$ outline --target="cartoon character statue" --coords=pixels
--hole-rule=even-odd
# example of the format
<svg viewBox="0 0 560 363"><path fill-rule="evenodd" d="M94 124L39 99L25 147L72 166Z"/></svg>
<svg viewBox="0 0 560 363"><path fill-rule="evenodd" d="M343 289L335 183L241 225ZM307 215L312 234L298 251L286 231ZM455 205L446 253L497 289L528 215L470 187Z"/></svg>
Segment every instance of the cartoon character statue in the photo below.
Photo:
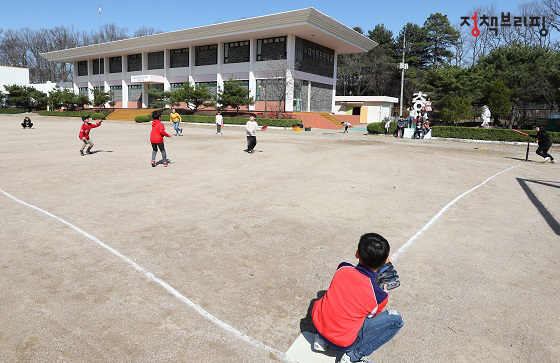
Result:
<svg viewBox="0 0 560 363"><path fill-rule="evenodd" d="M488 106L484 105L482 109L481 119L482 121L482 125L480 126L487 128L490 126L491 114L490 110L489 110Z"/></svg>

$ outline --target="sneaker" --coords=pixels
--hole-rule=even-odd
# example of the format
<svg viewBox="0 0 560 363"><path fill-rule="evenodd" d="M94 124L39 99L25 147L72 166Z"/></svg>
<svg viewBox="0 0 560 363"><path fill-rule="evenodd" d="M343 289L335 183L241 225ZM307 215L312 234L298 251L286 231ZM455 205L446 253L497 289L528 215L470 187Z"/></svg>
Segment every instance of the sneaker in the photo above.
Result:
<svg viewBox="0 0 560 363"><path fill-rule="evenodd" d="M248 153L249 151L249 149L242 150L245 152Z"/></svg>
<svg viewBox="0 0 560 363"><path fill-rule="evenodd" d="M327 350L328 346L326 342L323 338L318 335L320 334L315 334L314 344L313 346L314 350L321 352L325 352Z"/></svg>
<svg viewBox="0 0 560 363"><path fill-rule="evenodd" d="M352 361L350 359L350 358L347 353L346 354L345 352L340 361L340 363L352 363ZM355 362L356 363L372 363L374 362L370 359L366 357L362 357L361 359Z"/></svg>
<svg viewBox="0 0 560 363"><path fill-rule="evenodd" d="M254 152L254 150L249 150L248 152L249 154L253 154Z"/></svg>
<svg viewBox="0 0 560 363"><path fill-rule="evenodd" d="M544 158L543 162L547 162L551 160L551 158L549 157L545 157L545 160Z"/></svg>
<svg viewBox="0 0 560 363"><path fill-rule="evenodd" d="M164 167L167 167L169 165L167 164L169 163L165 162L163 163Z"/></svg>
<svg viewBox="0 0 560 363"><path fill-rule="evenodd" d="M92 152L90 151L86 151L86 154L92 154Z"/></svg>
<svg viewBox="0 0 560 363"><path fill-rule="evenodd" d="M84 156L84 154L83 150L80 150L80 155L83 156Z"/></svg>
<svg viewBox="0 0 560 363"><path fill-rule="evenodd" d="M556 161L557 160L553 159L549 162L552 163L556 163Z"/></svg>

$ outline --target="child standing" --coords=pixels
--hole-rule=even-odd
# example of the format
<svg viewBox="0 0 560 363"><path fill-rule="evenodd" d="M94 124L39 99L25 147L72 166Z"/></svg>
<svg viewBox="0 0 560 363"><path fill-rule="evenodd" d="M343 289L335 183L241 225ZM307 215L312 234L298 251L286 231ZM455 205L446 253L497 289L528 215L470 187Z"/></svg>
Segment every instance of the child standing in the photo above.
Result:
<svg viewBox="0 0 560 363"><path fill-rule="evenodd" d="M85 153L87 154L91 154L91 150L94 144L90 139L89 134L91 129L96 128L100 126L102 122L102 120L95 124L90 124L90 116L88 115L86 116L82 116L83 125L82 126L79 134L79 138L83 141L84 144L80 150L80 155L84 157L84 150L88 145L88 147Z"/></svg>
<svg viewBox="0 0 560 363"><path fill-rule="evenodd" d="M153 149L152 154L152 158L151 163L152 167L156 166L155 158L156 158L158 147L162 155L164 168L168 166L168 162L167 158L164 144L163 137L170 137L170 135L166 133L164 125L160 122L161 114L161 110L156 110L152 112L152 130L150 134L150 141Z"/></svg>
<svg viewBox="0 0 560 363"><path fill-rule="evenodd" d="M223 118L221 114L221 111L218 111L216 116L215 119L217 130L216 134L220 134L221 136L221 130L223 126Z"/></svg>
<svg viewBox="0 0 560 363"><path fill-rule="evenodd" d="M394 310L383 311L388 302L388 295L386 287L382 290L376 283L377 276L376 271L385 263L389 262L390 247L388 241L377 233L368 233L361 236L355 256L360 263L356 266L344 262L340 264L325 295L313 305L312 320L318 332L315 338L315 348L319 350L325 350L327 345L336 350L345 352L340 361L341 363L360 362L372 362L367 357L394 337L403 325L402 317Z"/></svg>
<svg viewBox="0 0 560 363"><path fill-rule="evenodd" d="M257 129L258 131L258 124L255 120L255 116L250 116L250 120L246 123L247 148L245 151L250 154L254 153L254 149L257 143L256 134Z"/></svg>
<svg viewBox="0 0 560 363"><path fill-rule="evenodd" d="M176 134L175 136L179 136L179 134L180 132L182 136L182 128L180 128L180 123L182 120L182 119L179 113L177 113L175 109L172 109L172 113L170 113L170 120L174 127Z"/></svg>

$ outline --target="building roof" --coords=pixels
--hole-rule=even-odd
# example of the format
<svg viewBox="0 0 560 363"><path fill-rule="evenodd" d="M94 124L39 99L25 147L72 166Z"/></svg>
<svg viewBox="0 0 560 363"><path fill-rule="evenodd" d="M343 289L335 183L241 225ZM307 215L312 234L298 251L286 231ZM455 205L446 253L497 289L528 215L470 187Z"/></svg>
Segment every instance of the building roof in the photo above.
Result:
<svg viewBox="0 0 560 363"><path fill-rule="evenodd" d="M335 96L335 102L346 103L354 103L375 102L398 103L399 99L394 97L382 96Z"/></svg>
<svg viewBox="0 0 560 363"><path fill-rule="evenodd" d="M93 58L97 58L98 54L102 53L104 57L150 51L161 50L162 46L179 48L188 46L207 45L216 42L238 41L252 37L263 38L284 35L289 33L334 49L340 54L367 52L379 44L313 8L306 8L298 10L198 27L134 38L50 52L40 54L49 61L69 62Z"/></svg>

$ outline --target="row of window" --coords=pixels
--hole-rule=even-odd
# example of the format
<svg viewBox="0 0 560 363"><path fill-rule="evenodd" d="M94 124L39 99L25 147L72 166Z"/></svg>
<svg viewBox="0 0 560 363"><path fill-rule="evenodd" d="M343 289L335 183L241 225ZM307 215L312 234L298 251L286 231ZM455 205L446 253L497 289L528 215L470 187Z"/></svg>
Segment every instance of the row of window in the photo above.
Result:
<svg viewBox="0 0 560 363"><path fill-rule="evenodd" d="M256 61L286 59L286 36L257 40L257 52ZM224 43L224 63L238 63L250 61L250 40ZM195 46L195 65L200 66L217 64L218 50L218 45ZM169 50L169 64L170 68L189 67L189 48L182 48ZM148 54L148 59L147 70L164 69L164 51L152 52ZM142 71L142 54L127 55L127 72ZM109 73L119 73L123 71L122 62L122 56L109 57ZM101 59L94 59L92 63L92 75L105 74L105 62L103 58ZM79 61L77 64L77 70L78 76L88 76L88 61Z"/></svg>

